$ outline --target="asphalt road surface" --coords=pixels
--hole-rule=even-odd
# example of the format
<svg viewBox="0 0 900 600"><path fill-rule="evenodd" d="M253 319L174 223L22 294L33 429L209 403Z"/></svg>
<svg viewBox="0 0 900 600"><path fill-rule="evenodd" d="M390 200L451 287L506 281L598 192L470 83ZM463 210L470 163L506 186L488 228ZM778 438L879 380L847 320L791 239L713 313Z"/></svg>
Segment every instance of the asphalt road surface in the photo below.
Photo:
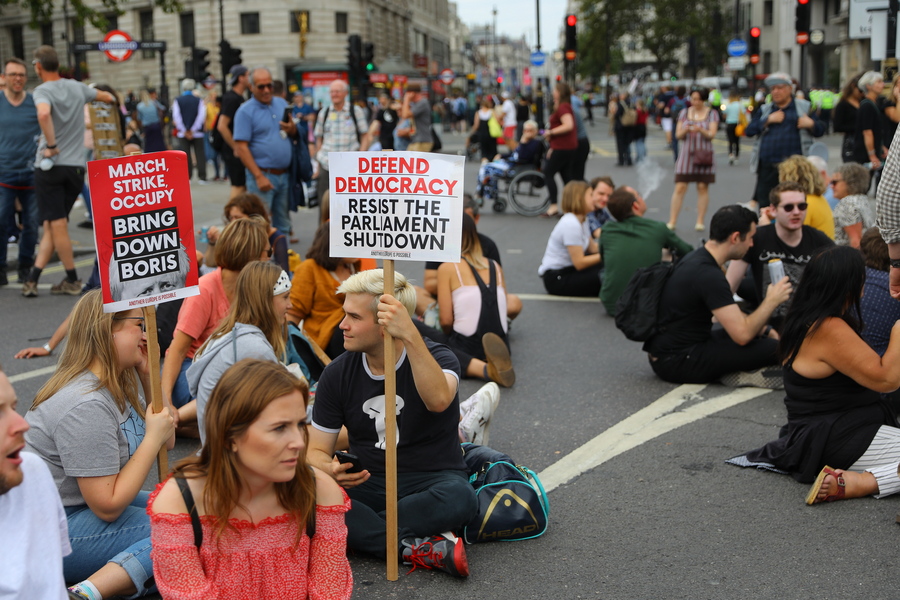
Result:
<svg viewBox="0 0 900 600"><path fill-rule="evenodd" d="M640 598L731 599L788 598L897 598L893 575L899 503L894 499L862 499L808 507L803 503L807 488L787 476L739 469L722 461L773 439L786 418L782 393L711 385L674 386L655 378L639 345L623 338L597 300L547 297L536 271L555 220L494 213L486 206L478 228L495 240L501 251L508 289L523 296L525 310L512 326L510 338L518 377L515 387L504 391L491 428L491 445L540 473L550 491L551 511L549 532L536 540L468 546L471 576L464 581L424 569L408 575L402 564L399 582L386 582L384 562L362 557L351 558L357 598L450 599ZM0 289L0 362L12 378L23 414L59 356L17 361L12 356L21 347L44 344L74 304L75 298L50 296L48 287L64 276L58 267L45 270L40 297L26 300L15 283ZM745 144L741 165L729 167L723 133L717 138L718 182L710 187L710 214L725 204L748 201L755 180L748 168L750 144ZM615 143L600 123L589 131L595 152L588 163L587 176L611 175L617 183L645 189L650 188L648 172L615 166ZM665 149L661 131L651 127L649 155L662 169L659 187L648 195L649 217L666 221L673 185L671 152ZM228 185L193 186L196 226L218 224ZM688 191L678 233L693 245L702 242L693 229L697 190ZM93 243L88 231L73 229L82 278L89 274ZM295 248L303 256L315 229L315 212L304 211L293 217L301 241ZM423 264L397 262L397 270L421 282ZM444 133L444 148L452 153L462 148L462 137ZM179 440L173 460L194 450L196 442ZM472 192L477 164L468 163L466 189ZM840 139L826 138L835 167ZM477 381L462 381L463 398L480 387ZM156 484L155 473L150 475L147 490ZM72 220L82 220L77 207Z"/></svg>

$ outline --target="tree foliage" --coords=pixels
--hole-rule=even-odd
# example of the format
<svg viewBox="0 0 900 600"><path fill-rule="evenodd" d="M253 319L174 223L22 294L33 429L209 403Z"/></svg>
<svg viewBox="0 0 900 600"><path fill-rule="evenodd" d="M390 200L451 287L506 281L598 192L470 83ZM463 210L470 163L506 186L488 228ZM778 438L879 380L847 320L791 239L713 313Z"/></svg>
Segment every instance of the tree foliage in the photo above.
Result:
<svg viewBox="0 0 900 600"><path fill-rule="evenodd" d="M68 13L79 25L89 23L102 31L106 29L107 25L106 15L113 13L120 15L125 13L122 8L126 0L102 0L88 4L83 0L65 0L68 4ZM52 21L54 16L59 17L62 12L62 4L53 0L0 0L0 13L6 8L17 6L31 15L30 26L34 28ZM183 7L180 0L153 0L154 5L169 13L181 11Z"/></svg>
<svg viewBox="0 0 900 600"><path fill-rule="evenodd" d="M618 73L624 63L624 57L619 42L625 32L629 31L635 22L637 14L633 3L626 0L606 0L599 2L592 0L582 0L578 33L578 60L577 71L584 77L598 78L605 73L608 65L610 73Z"/></svg>
<svg viewBox="0 0 900 600"><path fill-rule="evenodd" d="M660 75L667 70L676 70L680 63L680 52L693 35L701 60L698 68L706 67L712 72L724 57L729 28L722 25L730 22L730 15L722 12L719 0L647 0L637 3L627 0L582 0L582 19L586 26L579 29L579 72L585 76L605 71L607 43L611 49L609 56L612 74L619 72L624 64L624 57L621 52L621 43L626 37L636 41L655 58L655 69ZM607 30L613 33L607 42ZM687 65L689 73L694 65Z"/></svg>

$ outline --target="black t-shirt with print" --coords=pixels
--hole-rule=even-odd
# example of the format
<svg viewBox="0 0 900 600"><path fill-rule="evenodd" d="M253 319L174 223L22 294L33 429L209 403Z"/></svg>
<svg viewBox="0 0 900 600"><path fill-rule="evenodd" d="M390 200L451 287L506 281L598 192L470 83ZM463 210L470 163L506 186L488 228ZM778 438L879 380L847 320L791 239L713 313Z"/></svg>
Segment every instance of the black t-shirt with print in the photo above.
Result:
<svg viewBox="0 0 900 600"><path fill-rule="evenodd" d="M781 259L785 273L794 289L798 286L803 270L815 254L823 249L835 244L825 233L806 225L802 226L802 240L796 247L788 246L778 237L774 223L758 228L754 237L754 243L745 256L743 260L749 264L753 274L758 300L761 302L771 281L768 266L769 259ZM771 317L784 317L790 302L784 302L775 309Z"/></svg>
<svg viewBox="0 0 900 600"><path fill-rule="evenodd" d="M315 428L336 434L343 425L349 430L350 452L359 457L363 467L373 473L385 473L384 404L384 376L371 375L363 352L346 352L326 366L318 383L312 421ZM459 400L458 393L449 407L439 414L428 410L417 391L409 360L404 349L398 361L396 371L396 393L398 441L397 452L398 472L428 472L465 469L458 437L459 413ZM447 346L425 339L426 346L443 371L460 376L459 362Z"/></svg>

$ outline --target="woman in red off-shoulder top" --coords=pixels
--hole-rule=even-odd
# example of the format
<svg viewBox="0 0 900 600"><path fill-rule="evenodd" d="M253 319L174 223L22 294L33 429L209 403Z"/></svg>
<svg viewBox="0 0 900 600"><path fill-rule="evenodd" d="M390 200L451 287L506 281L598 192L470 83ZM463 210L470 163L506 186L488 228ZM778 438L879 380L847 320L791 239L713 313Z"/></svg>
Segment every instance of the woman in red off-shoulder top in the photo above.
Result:
<svg viewBox="0 0 900 600"><path fill-rule="evenodd" d="M199 457L189 457L176 466L171 477L157 488L149 500L155 581L162 596L168 600L220 598L289 599L345 599L351 597L353 582L346 551L347 528L343 520L351 501L332 478L306 465L306 430L307 384L276 363L247 358L226 371L213 391L207 407L206 442ZM188 503L195 504L201 530L200 545L188 511Z"/></svg>

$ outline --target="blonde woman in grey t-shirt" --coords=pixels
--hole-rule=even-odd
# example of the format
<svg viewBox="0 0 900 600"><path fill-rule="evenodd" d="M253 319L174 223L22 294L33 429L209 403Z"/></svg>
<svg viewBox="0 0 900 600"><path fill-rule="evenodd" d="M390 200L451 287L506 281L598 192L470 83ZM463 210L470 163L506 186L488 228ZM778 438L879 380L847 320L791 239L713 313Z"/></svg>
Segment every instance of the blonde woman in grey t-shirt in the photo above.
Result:
<svg viewBox="0 0 900 600"><path fill-rule="evenodd" d="M26 418L31 428L25 436L28 449L42 457L50 469L65 508L73 552L63 560L65 580L79 582L73 590L88 598L119 596L135 598L153 591L149 517L146 513L147 492L140 491L162 445L174 442L174 419L170 408L157 413L145 411L139 388L149 390L149 369L144 319L139 309L104 314L100 290L93 290L79 300L71 315L68 341L55 372L38 393ZM146 434L131 454L122 428L133 408L146 422Z"/></svg>

